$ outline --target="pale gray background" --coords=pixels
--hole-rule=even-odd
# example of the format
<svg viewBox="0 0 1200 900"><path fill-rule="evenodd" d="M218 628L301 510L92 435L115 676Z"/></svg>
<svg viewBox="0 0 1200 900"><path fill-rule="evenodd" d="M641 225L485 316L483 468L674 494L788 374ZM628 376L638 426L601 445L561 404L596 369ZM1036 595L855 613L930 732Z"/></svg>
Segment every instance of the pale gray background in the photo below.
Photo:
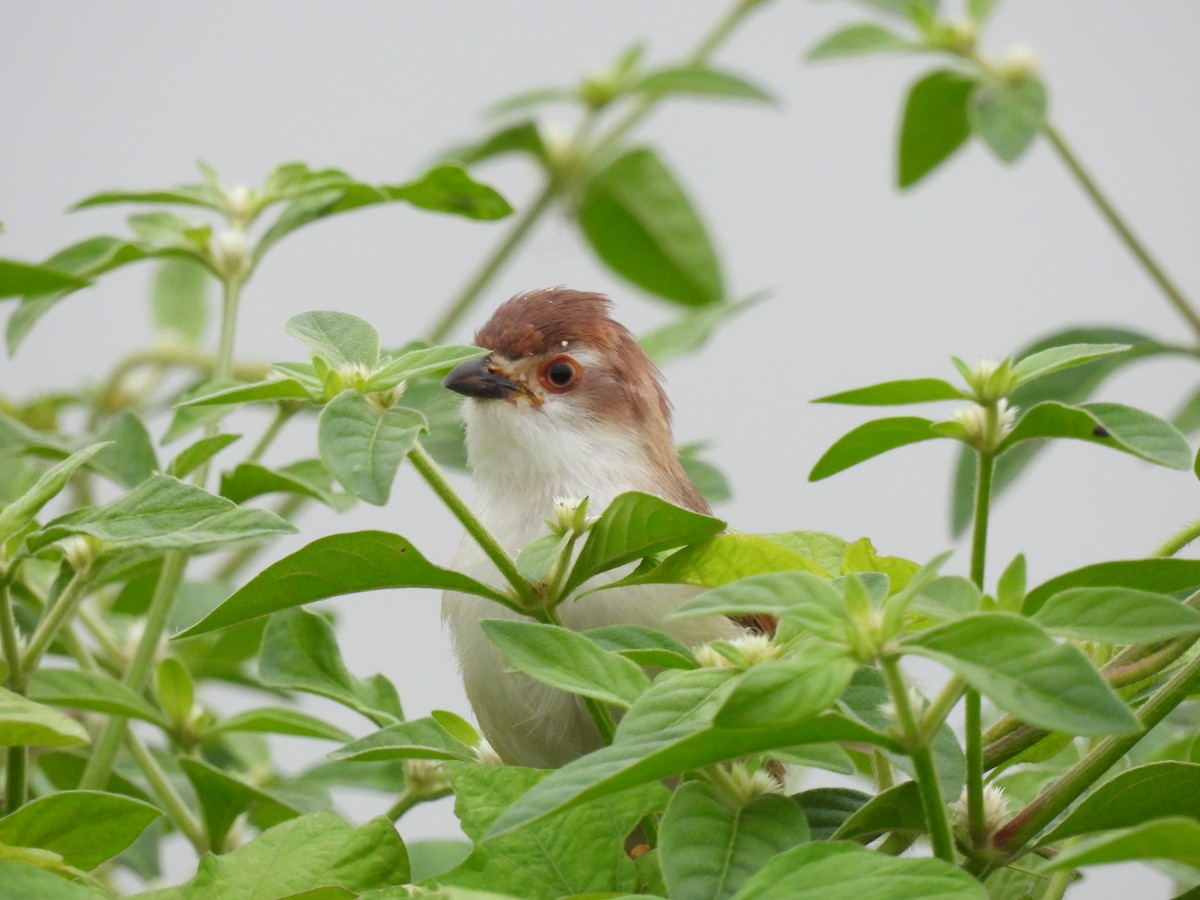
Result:
<svg viewBox="0 0 1200 900"><path fill-rule="evenodd" d="M949 546L945 514L950 446L914 447L814 486L804 480L813 462L836 437L867 417L863 410L807 405L813 396L889 378L953 374L947 357L992 358L1065 323L1120 323L1184 341L1183 328L1044 145L1009 171L975 143L908 197L894 190L893 147L902 89L930 62L900 58L802 66L800 54L834 26L864 17L852 4L777 0L749 20L716 60L767 85L781 100L777 108L675 101L662 107L641 130L690 188L717 241L732 294L773 288L773 299L726 326L706 353L668 367L680 440L713 439L712 457L732 476L737 497L718 511L740 530L807 528L872 538L881 551L923 560ZM72 201L102 188L155 187L193 179L192 160L205 158L231 183L257 184L273 164L292 158L342 167L367 180L397 182L413 176L443 147L482 131L481 109L502 96L531 87L569 83L641 38L656 62L674 61L725 10L725 2L397 2L0 3L0 256L35 260L85 235L121 232L124 210L62 214ZM1200 291L1196 37L1200 12L1196 4L1013 0L998 10L987 38L989 52L1028 41L1044 61L1054 119L1183 287ZM281 324L298 311L330 307L367 317L393 346L422 332L507 225L470 223L396 206L370 210L307 228L273 250L245 292L238 345L242 355L270 361L300 355ZM1057 446L995 511L990 574L1023 549L1034 581L1093 560L1143 555L1198 512L1195 479L1084 445ZM151 337L144 313L149 269L135 265L61 305L37 327L16 360L0 360L0 390L17 395L100 377L120 355ZM356 673L384 672L398 684L410 716L435 708L466 709L432 594L377 593L338 601L342 646ZM491 307L516 291L557 283L610 292L624 321L638 331L669 320L674 311L609 275L557 217L546 221L457 337L466 341ZM301 536L271 550L277 556L323 533L376 526L409 535L436 562L449 559L460 531L423 485L405 471L387 509L359 508L343 519L310 509ZM1145 363L1104 387L1103 397L1170 413L1196 377L1187 364ZM1102 869L1075 896L1168 895L1165 881L1140 869L1121 887ZM520 208L537 184L528 163L511 160L479 170ZM405 837L449 835L457 828L447 802L411 813L400 825ZM297 425L271 454L278 463L312 454L311 436ZM287 742L289 767L318 759L321 744ZM385 800L352 797L345 807L360 818L383 809ZM332 711L349 728L369 730L359 719Z"/></svg>

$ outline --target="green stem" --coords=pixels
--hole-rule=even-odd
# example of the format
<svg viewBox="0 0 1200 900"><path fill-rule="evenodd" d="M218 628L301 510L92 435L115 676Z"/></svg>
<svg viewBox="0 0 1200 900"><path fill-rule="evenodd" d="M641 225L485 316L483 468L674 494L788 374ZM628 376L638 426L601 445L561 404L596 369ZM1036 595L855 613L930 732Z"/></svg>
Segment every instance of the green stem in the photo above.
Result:
<svg viewBox="0 0 1200 900"><path fill-rule="evenodd" d="M23 745L8 747L6 757L5 815L10 814L23 806L26 800L26 791L28 754L27 747Z"/></svg>
<svg viewBox="0 0 1200 900"><path fill-rule="evenodd" d="M966 689L965 683L957 676L952 676L946 683L941 691L926 710L921 720L922 735L927 742L932 741L937 732L941 727L954 707L962 697Z"/></svg>
<svg viewBox="0 0 1200 900"><path fill-rule="evenodd" d="M930 831L931 841L935 856L953 864L955 860L954 845L946 809L929 745L924 739L909 699L908 689L899 667L898 657L883 657L879 664L885 679L894 708L905 739L906 751L913 761L916 779Z"/></svg>
<svg viewBox="0 0 1200 900"><path fill-rule="evenodd" d="M965 748L968 831L972 847L983 847L987 839L984 809L981 697L975 689L966 689L965 694ZM984 591L987 540L990 511L990 499L994 469L994 457L990 451L980 451L977 455L977 473L974 506L971 566L971 579L980 591ZM995 429L996 410L989 407L988 413Z"/></svg>
<svg viewBox="0 0 1200 900"><path fill-rule="evenodd" d="M18 637L8 589L9 573L5 571L0 577L0 646L3 650L4 658L8 670L6 680L7 687L17 693L23 693L24 682L22 672ZM26 795L27 748L22 746L9 746L6 757L5 813L11 813L24 804Z"/></svg>
<svg viewBox="0 0 1200 900"><path fill-rule="evenodd" d="M983 591L986 559L986 550L990 512L990 497L992 486L994 467L994 458L991 453L979 452L977 456L977 473L974 503L974 522L972 542L971 569L971 579L979 589ZM994 415L994 410L989 410L990 414Z"/></svg>
<svg viewBox="0 0 1200 900"><path fill-rule="evenodd" d="M229 276L223 280L223 296L220 337L216 356L213 367L213 380L221 381L231 379L233 372L233 360L237 321L237 317L242 279L236 276Z"/></svg>
<svg viewBox="0 0 1200 900"><path fill-rule="evenodd" d="M140 695L146 686L158 647L186 568L187 555L178 551L171 551L164 555L163 566L150 601L143 632L122 680L125 685ZM80 789L100 790L107 782L112 766L125 735L127 719L114 715L109 718L96 744L80 781Z"/></svg>
<svg viewBox="0 0 1200 900"><path fill-rule="evenodd" d="M1185 547L1200 537L1200 520L1197 520L1173 535L1157 549L1152 553L1153 557L1172 557Z"/></svg>
<svg viewBox="0 0 1200 900"><path fill-rule="evenodd" d="M278 405L277 410L270 423L246 457L245 462L258 462L266 450L278 435L288 420L299 410L299 406L285 402Z"/></svg>
<svg viewBox="0 0 1200 900"><path fill-rule="evenodd" d="M894 776L890 762L883 752L877 749L871 753L871 768L876 787L877 793L881 793L894 786Z"/></svg>
<svg viewBox="0 0 1200 900"><path fill-rule="evenodd" d="M1200 682L1200 655L1176 672L1174 676L1148 698L1137 713L1142 729L1136 733L1105 738L1070 770L1054 782L1031 803L1018 813L996 833L994 843L1010 859L1020 855L1027 844L1101 777L1177 706L1184 701Z"/></svg>
<svg viewBox="0 0 1200 900"><path fill-rule="evenodd" d="M408 456L417 470L441 501L446 505L493 563L511 587L524 606L526 614L537 615L532 611L540 609L541 602L528 583L520 574L513 560L469 508L445 478L436 463L418 441L409 452Z"/></svg>
<svg viewBox="0 0 1200 900"><path fill-rule="evenodd" d="M131 731L125 738L126 749L162 804L171 822L191 843L200 857L211 849L217 850L221 848L210 848L208 838L201 823L188 807L148 748Z"/></svg>
<svg viewBox="0 0 1200 900"><path fill-rule="evenodd" d="M1055 871L1051 876L1042 895L1041 900L1062 900L1067 889L1075 877L1076 869L1066 868ZM1062 843L1064 848L1078 842L1079 838L1070 838Z"/></svg>
<svg viewBox="0 0 1200 900"><path fill-rule="evenodd" d="M1069 148L1058 130L1047 120L1043 125L1043 132L1065 165L1130 252L1180 315L1186 320L1196 337L1200 340L1200 316L1180 290L1171 280L1124 220L1073 151Z"/></svg>
<svg viewBox="0 0 1200 900"><path fill-rule="evenodd" d="M449 796L453 793L452 788L447 788L429 793L424 793L406 788L388 810L385 815L394 823L408 811L420 803L437 800Z"/></svg>
<svg viewBox="0 0 1200 900"><path fill-rule="evenodd" d="M28 680L37 669L42 657L65 623L72 618L78 605L83 598L89 570L85 567L76 572L56 600L49 606L30 639L20 662L20 693L24 693Z"/></svg>

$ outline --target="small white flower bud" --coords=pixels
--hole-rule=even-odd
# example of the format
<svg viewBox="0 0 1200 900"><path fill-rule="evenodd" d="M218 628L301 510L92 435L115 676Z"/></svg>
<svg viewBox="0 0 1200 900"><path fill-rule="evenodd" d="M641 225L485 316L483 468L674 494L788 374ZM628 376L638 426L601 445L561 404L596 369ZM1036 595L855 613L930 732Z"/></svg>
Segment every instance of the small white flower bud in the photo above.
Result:
<svg viewBox="0 0 1200 900"><path fill-rule="evenodd" d="M997 64L997 70L1004 80L1012 82L1018 82L1037 75L1041 69L1041 61L1031 47L1026 44L1020 43L1011 46Z"/></svg>
<svg viewBox="0 0 1200 900"><path fill-rule="evenodd" d="M693 654L698 665L705 668L714 668L729 667L733 664L715 648L710 644L704 644L694 649Z"/></svg>
<svg viewBox="0 0 1200 900"><path fill-rule="evenodd" d="M984 830L987 835L991 835L998 831L1011 816L1011 810L1003 789L992 785L984 785L983 790L983 808ZM969 832L968 794L965 789L951 810L952 825L959 834L965 836Z"/></svg>
<svg viewBox="0 0 1200 900"><path fill-rule="evenodd" d="M547 522L555 534L566 534L569 530L584 534L590 527L590 523L587 517L588 498L558 497L553 500L553 521Z"/></svg>
<svg viewBox="0 0 1200 900"><path fill-rule="evenodd" d="M964 429L968 442L974 447L983 451L991 451L996 449L1013 429L1019 409L1009 405L1007 399L1000 399L996 404L994 409L984 405L974 404L954 411L953 417Z"/></svg>
<svg viewBox="0 0 1200 900"><path fill-rule="evenodd" d="M210 255L215 268L224 277L243 277L249 274L251 267L250 248L246 232L241 227L233 227L217 234L213 240L210 251Z"/></svg>
<svg viewBox="0 0 1200 900"><path fill-rule="evenodd" d="M58 543L66 559L73 569L77 572L87 569L103 549L103 542L98 539L88 535L74 535L63 539Z"/></svg>
<svg viewBox="0 0 1200 900"><path fill-rule="evenodd" d="M478 744L474 747L475 761L482 765L495 766L504 766L503 761L497 751L486 740L481 738Z"/></svg>
<svg viewBox="0 0 1200 900"><path fill-rule="evenodd" d="M244 185L237 185L225 191L225 201L229 217L232 221L242 224L247 224L253 214L257 199L256 193Z"/></svg>
<svg viewBox="0 0 1200 900"><path fill-rule="evenodd" d="M448 779L444 773L440 764L428 760L410 759L404 761L403 766L406 784L411 791L421 794L432 794L444 789L449 785Z"/></svg>
<svg viewBox="0 0 1200 900"><path fill-rule="evenodd" d="M728 787L734 796L732 797L739 805L743 805L755 797L770 794L782 794L783 786L767 772L757 768L752 768L744 763L732 763L728 772Z"/></svg>
<svg viewBox="0 0 1200 900"><path fill-rule="evenodd" d="M700 646L693 651L698 664L704 667L725 667L732 666L747 669L756 664L778 657L781 648L768 636L763 634L747 634L729 641L717 641Z"/></svg>

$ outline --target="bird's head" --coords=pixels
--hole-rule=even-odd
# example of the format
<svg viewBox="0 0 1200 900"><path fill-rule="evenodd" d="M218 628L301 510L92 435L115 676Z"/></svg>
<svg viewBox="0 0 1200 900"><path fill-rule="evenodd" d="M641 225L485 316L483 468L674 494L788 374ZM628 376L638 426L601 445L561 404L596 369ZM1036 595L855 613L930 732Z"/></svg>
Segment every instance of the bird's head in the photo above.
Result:
<svg viewBox="0 0 1200 900"><path fill-rule="evenodd" d="M475 474L487 479L489 471L510 479L527 467L556 482L557 489L591 493L591 482L623 481L625 488L647 490L696 509L704 503L679 466L671 434L671 409L658 372L629 330L609 316L610 302L604 295L552 287L520 294L502 304L475 337L476 344L491 351L487 356L460 365L445 378L444 386L469 398L465 408L468 451Z"/></svg>

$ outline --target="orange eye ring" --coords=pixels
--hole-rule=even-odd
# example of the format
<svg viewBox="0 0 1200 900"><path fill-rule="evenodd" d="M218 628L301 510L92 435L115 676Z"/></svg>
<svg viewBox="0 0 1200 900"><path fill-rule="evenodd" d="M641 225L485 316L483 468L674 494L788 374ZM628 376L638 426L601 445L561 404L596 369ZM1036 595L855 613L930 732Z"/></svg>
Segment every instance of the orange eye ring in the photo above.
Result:
<svg viewBox="0 0 1200 900"><path fill-rule="evenodd" d="M582 372L582 368L577 361L567 354L559 354L546 360L539 366L537 371L539 383L547 391L553 393L562 393L571 389L577 384Z"/></svg>

